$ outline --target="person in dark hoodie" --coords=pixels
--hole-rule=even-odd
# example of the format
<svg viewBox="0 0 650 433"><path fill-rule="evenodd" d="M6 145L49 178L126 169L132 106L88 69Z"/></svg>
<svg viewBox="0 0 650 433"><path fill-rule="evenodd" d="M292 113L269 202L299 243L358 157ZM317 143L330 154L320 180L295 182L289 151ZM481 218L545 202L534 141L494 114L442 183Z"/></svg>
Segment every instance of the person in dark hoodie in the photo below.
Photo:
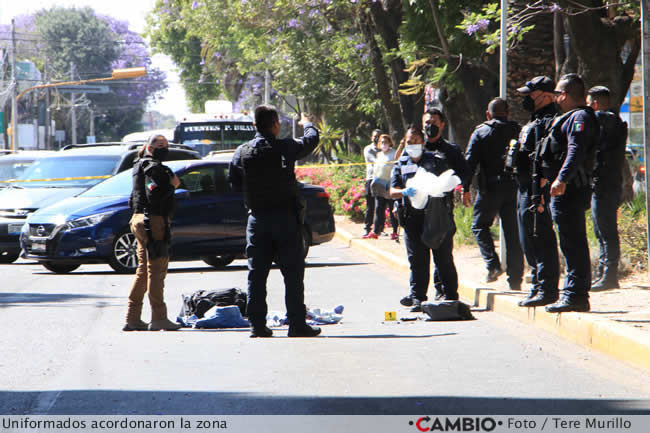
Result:
<svg viewBox="0 0 650 433"><path fill-rule="evenodd" d="M499 215L503 228L502 248L506 247L506 270L510 290L520 290L523 273L523 256L518 235L517 212L517 188L513 177L504 171L505 156L511 140L516 140L521 129L517 122L508 120L508 104L503 98L494 98L489 104L486 113L487 121L477 126L470 138L465 155L472 177L478 167L478 191L474 205L472 230L487 268L486 283L496 281L499 275L503 273L499 257L494 248L494 243L490 230L496 216Z"/></svg>

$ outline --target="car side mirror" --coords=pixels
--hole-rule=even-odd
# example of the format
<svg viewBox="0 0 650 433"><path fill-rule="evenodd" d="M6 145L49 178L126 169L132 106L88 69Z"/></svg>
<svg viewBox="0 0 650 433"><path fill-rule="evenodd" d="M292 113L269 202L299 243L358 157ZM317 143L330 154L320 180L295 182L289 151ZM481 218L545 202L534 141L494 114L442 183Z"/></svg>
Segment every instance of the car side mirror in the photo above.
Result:
<svg viewBox="0 0 650 433"><path fill-rule="evenodd" d="M175 197L178 199L189 199L190 197L190 193L188 190L184 189L180 188L182 189L176 189L175 192Z"/></svg>

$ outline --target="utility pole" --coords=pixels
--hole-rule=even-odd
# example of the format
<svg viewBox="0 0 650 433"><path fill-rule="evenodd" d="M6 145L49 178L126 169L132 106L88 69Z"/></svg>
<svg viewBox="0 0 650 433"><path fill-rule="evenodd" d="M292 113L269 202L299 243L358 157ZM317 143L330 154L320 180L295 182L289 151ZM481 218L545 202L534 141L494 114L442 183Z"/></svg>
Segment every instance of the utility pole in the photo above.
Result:
<svg viewBox="0 0 650 433"><path fill-rule="evenodd" d="M501 0L501 14L500 43L500 97L507 101L507 20L508 14L507 10L508 4L508 0ZM505 240L503 222L500 218L499 231L500 247L499 254L502 265L507 262L507 246Z"/></svg>
<svg viewBox="0 0 650 433"><path fill-rule="evenodd" d="M48 150L52 148L51 137L51 130L50 132L51 124L50 99L50 92L49 88L45 88L45 120L44 135L45 135L44 142L44 147ZM45 60L44 81L49 84L49 75L48 71L49 65L47 56L46 55Z"/></svg>
<svg viewBox="0 0 650 433"><path fill-rule="evenodd" d="M644 133L644 162L647 174L649 166L648 158L650 147L650 130L648 123L647 116L650 115L650 21L650 13L648 0L641 0L642 60L643 80L642 78L644 96L643 111L643 115L644 121L643 125ZM645 176L646 188L646 212L647 238L650 244L650 202L648 196L650 182L647 175ZM650 273L650 249L648 249L648 270Z"/></svg>
<svg viewBox="0 0 650 433"><path fill-rule="evenodd" d="M271 82L270 73L268 69L266 69L265 72L265 83L264 100L264 104L267 105L269 104L271 91Z"/></svg>
<svg viewBox="0 0 650 433"><path fill-rule="evenodd" d="M17 85L16 62L16 50L15 27L15 19L12 19L11 23L12 51L11 65L12 69L12 113L11 126L12 130L11 143L11 149L14 151L18 150L17 112Z"/></svg>
<svg viewBox="0 0 650 433"><path fill-rule="evenodd" d="M75 94L73 91L71 94L71 130L72 144L75 145L77 144L77 130L76 107L75 108L76 101ZM75 64L71 63L71 80L75 81L74 80L74 65Z"/></svg>

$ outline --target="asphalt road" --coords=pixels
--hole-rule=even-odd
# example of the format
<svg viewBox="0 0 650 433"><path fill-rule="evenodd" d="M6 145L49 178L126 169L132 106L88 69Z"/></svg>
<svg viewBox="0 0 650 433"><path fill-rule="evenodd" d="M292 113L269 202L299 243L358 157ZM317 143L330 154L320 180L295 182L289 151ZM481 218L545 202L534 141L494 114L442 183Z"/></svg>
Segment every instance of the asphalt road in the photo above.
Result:
<svg viewBox="0 0 650 433"><path fill-rule="evenodd" d="M309 307L330 309L341 304L345 307L343 323L323 327L322 337L311 339L286 339L286 328L276 328L272 339L249 339L247 330L184 330L177 332L121 332L131 275L117 275L106 265L87 265L68 275L54 275L37 264L21 261L12 265L0 265L0 315L3 324L0 334L0 414L15 414L487 414L650 414L650 375L602 355L590 351L528 326L488 312L474 311L477 320L462 322L384 322L384 311L397 311L397 317L414 316L397 303L407 288L407 275L398 274L335 241L311 250L306 275L306 300ZM246 262L239 260L224 270L214 270L201 262L173 263L167 281L166 296L170 317L174 318L181 305L181 294L200 289L246 287ZM272 270L269 282L269 310L284 311L282 279L279 270Z"/></svg>

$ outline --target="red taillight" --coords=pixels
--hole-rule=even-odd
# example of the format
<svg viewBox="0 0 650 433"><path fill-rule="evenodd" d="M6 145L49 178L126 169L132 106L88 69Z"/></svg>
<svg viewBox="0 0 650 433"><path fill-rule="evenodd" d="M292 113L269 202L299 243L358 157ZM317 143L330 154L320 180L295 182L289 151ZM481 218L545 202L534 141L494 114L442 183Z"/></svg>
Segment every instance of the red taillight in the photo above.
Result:
<svg viewBox="0 0 650 433"><path fill-rule="evenodd" d="M330 198L330 194L326 192L321 192L317 193L318 198L319 197L322 197L328 199Z"/></svg>
<svg viewBox="0 0 650 433"><path fill-rule="evenodd" d="M645 166L643 165L639 167L639 172L643 174L645 174L646 170Z"/></svg>

